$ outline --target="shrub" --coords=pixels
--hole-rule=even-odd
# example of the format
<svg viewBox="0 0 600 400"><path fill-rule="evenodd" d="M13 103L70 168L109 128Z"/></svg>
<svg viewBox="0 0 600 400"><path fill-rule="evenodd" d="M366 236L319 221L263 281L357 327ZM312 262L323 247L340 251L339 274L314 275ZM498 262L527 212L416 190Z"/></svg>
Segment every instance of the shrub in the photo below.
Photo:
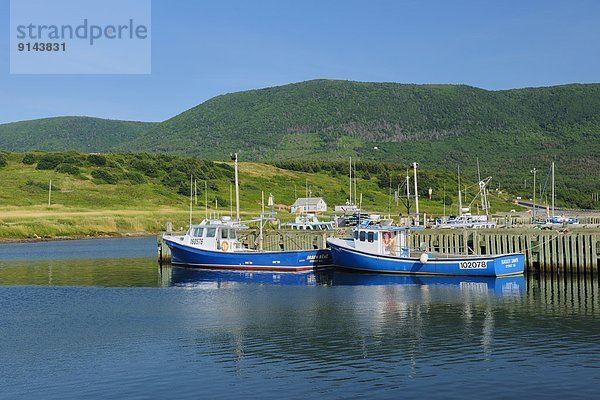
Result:
<svg viewBox="0 0 600 400"><path fill-rule="evenodd" d="M141 172L150 177L158 177L158 171L157 167L155 163L147 160L136 159L131 162L131 167Z"/></svg>
<svg viewBox="0 0 600 400"><path fill-rule="evenodd" d="M92 177L95 179L96 183L100 183L115 184L119 181L118 177L105 170L100 169L96 169L91 172Z"/></svg>
<svg viewBox="0 0 600 400"><path fill-rule="evenodd" d="M107 161L106 157L102 155L96 154L91 154L87 156L87 160L90 164L98 166L102 166L106 165Z"/></svg>
<svg viewBox="0 0 600 400"><path fill-rule="evenodd" d="M4 154L0 154L0 168L5 167L7 164L7 159L5 155Z"/></svg>
<svg viewBox="0 0 600 400"><path fill-rule="evenodd" d="M162 181L163 185L164 185L170 188L178 188L184 184L189 182L189 177L183 173L179 171L174 171L167 174L163 177ZM189 184L188 186L188 193L189 191Z"/></svg>
<svg viewBox="0 0 600 400"><path fill-rule="evenodd" d="M138 172L128 172L124 174L124 178L130 181L130 183L135 184L141 184L146 183L146 180L143 175Z"/></svg>
<svg viewBox="0 0 600 400"><path fill-rule="evenodd" d="M80 169L76 166L71 164L65 163L61 163L63 164L59 164L56 168L56 171L60 173L64 173L72 175L79 175L80 173Z"/></svg>
<svg viewBox="0 0 600 400"><path fill-rule="evenodd" d="M36 163L37 162L37 158L34 154L30 153L28 153L24 155L22 159L22 163L26 165L31 165Z"/></svg>
<svg viewBox="0 0 600 400"><path fill-rule="evenodd" d="M48 153L41 156L35 169L42 170L51 170L56 168L59 164L63 163L64 159L63 155L54 153Z"/></svg>

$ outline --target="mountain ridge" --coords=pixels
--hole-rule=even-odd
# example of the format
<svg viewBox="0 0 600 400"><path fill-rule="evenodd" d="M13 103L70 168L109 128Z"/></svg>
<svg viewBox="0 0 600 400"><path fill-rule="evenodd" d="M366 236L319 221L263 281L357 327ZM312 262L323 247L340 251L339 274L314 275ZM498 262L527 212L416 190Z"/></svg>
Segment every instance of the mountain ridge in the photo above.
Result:
<svg viewBox="0 0 600 400"><path fill-rule="evenodd" d="M473 173L478 159L485 174L493 175L503 187L515 189L526 187L531 167L543 168L554 160L566 183L577 189L570 202L590 207L588 194L600 190L600 84L576 84L491 91L466 85L377 83L330 80L312 80L287 85L219 95L160 123L109 123L105 126L98 121L92 125L96 142L91 141L81 129L75 140L64 140L65 135L45 135L39 126L29 129L45 140L36 140L34 134L26 135L17 146L7 146L6 125L0 125L0 148L13 151L73 149L90 152L145 152L178 154L212 160L226 160L231 152L238 152L244 161L310 160L338 160L353 156L362 160L395 162L404 165L414 161L455 170L458 163L466 173ZM26 134L28 122L21 127ZM12 129L12 141L18 141ZM103 128L110 132L104 137Z"/></svg>

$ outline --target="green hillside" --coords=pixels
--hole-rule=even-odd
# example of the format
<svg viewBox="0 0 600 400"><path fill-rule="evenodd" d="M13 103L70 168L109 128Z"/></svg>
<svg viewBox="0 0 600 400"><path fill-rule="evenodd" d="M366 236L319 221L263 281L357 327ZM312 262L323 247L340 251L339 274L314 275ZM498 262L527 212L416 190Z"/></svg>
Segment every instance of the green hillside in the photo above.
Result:
<svg viewBox="0 0 600 400"><path fill-rule="evenodd" d="M216 162L169 155L127 154L87 154L74 152L58 153L33 152L24 154L14 153L0 153L0 228L0 238L50 236L134 232L157 232L170 220L178 227L187 226L189 207L190 173L197 178L198 197L194 201L197 218L203 217L207 205L210 212L219 212L227 216L231 210L230 191L233 175L232 162ZM241 162L240 167L241 209L246 216L257 217L261 208L261 192L273 193L280 219L292 220L288 207L308 190L313 197L324 197L331 210L335 204L343 204L348 198L348 181L345 162L323 162L303 163L305 171L290 163L283 163L280 167L268 164ZM387 214L388 210L394 216L407 213L403 206L390 205L390 178L395 189L404 172L401 166L376 162L358 162L357 167L357 193L362 194L364 209ZM441 215L444 208L444 193L448 213L457 211L456 177L451 173L434 169L424 169L418 173L421 184L421 212ZM515 206L493 194L492 203L495 211L508 211ZM49 180L52 184L51 206L47 207ZM473 184L465 179L471 197L475 190ZM433 188L432 200L426 199L428 187Z"/></svg>
<svg viewBox="0 0 600 400"><path fill-rule="evenodd" d="M568 205L583 208L600 208L600 204L592 202L592 194L600 190L600 84L578 84L550 87L490 91L462 85L423 85L315 80L295 84L218 96L159 124L128 126L126 122L96 120L94 135L82 128L78 134L56 125L61 119L32 121L0 126L0 148L23 151L34 149L76 149L92 152L151 152L184 155L213 160L226 160L231 152L238 152L243 161L318 160L343 160L352 155L364 161L385 161L405 167L415 160L426 168L441 168L454 172L458 164L467 175L476 176L476 165L479 158L483 175L493 175L495 185L521 196L531 197L532 190L530 169L544 171L556 160L562 200ZM84 126L83 121L75 119L74 124ZM121 127L112 129L104 123ZM55 128L44 128L51 123ZM542 171L538 178L545 179Z"/></svg>
<svg viewBox="0 0 600 400"><path fill-rule="evenodd" d="M32 150L57 151L74 150L90 152L102 152L109 151L119 144L133 140L156 124L154 123L112 120L87 117L57 117L4 124L0 124L0 149L19 152Z"/></svg>

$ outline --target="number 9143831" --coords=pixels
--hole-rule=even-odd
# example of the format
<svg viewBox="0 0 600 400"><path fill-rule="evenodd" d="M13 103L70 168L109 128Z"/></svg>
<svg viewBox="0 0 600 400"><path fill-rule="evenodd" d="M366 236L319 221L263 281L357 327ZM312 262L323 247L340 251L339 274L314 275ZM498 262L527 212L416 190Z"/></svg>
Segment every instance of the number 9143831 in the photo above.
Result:
<svg viewBox="0 0 600 400"><path fill-rule="evenodd" d="M29 51L44 52L53 52L66 51L66 43L40 42L33 42L35 43L28 42L23 43L18 43L17 47L18 51L26 51L31 52Z"/></svg>

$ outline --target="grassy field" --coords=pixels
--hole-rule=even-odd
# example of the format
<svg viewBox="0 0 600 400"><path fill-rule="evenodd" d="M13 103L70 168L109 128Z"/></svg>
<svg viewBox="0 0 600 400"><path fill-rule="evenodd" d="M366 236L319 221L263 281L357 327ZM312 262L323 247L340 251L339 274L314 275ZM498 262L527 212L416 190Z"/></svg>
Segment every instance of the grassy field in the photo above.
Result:
<svg viewBox="0 0 600 400"><path fill-rule="evenodd" d="M136 172L132 166L139 157L132 155L105 155L107 163L101 168L87 161L87 155L79 154L72 163L78 167L78 174L56 172L60 168L40 170L37 163L23 164L24 154L5 153L6 165L0 169L0 239L26 239L158 233L169 220L176 229L187 227L189 219L189 194L189 181L174 185L168 180L180 172L162 164L153 156L145 156L159 167L133 182L131 176ZM261 211L261 192L274 195L278 216L284 221L294 219L288 209L297 197L304 197L308 187L311 197L324 197L330 209L336 204L343 204L347 199L348 177L324 172L313 173L292 171L261 163L240 163L240 202L244 217L256 217ZM205 213L230 215L231 163L212 163L202 171L196 172L198 195L194 202L194 221L199 222ZM390 197L388 188L382 189L376 176L358 179L358 193L363 193L363 208L375 212L387 214ZM443 201L422 198L420 202L421 212L442 215ZM116 184L109 184L93 176L93 171L101 169L118 178ZM508 210L514 207L502 199L491 196L494 211ZM453 198L453 206L447 206L447 213L456 212L456 189L452 190L452 182L447 183L447 195ZM169 165L176 169L190 160L176 157L169 159ZM406 210L393 204L388 209L393 217ZM48 207L48 187L52 179L51 205ZM35 153L38 160L46 153Z"/></svg>

